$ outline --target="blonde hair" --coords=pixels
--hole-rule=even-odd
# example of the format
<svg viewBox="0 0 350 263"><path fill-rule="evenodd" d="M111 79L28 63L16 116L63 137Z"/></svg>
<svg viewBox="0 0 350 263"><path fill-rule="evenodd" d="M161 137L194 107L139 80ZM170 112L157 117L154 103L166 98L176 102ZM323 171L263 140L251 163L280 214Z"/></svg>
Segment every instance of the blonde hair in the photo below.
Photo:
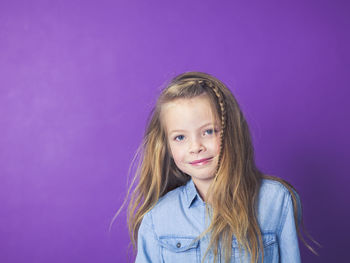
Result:
<svg viewBox="0 0 350 263"><path fill-rule="evenodd" d="M162 107L165 103L181 98L193 98L203 94L207 95L215 109L216 116L221 124L220 135L221 145L218 164L213 182L210 187L206 199L211 199L210 206L206 205L207 215L211 215L211 222L208 228L197 239L210 232L210 242L203 261L210 249L214 254L215 263L219 252L219 242L222 242L222 246L225 256L225 263L230 261L232 250L232 237L236 236L240 249L245 248L251 256L251 262L257 262L263 246L262 241L262 236L257 219L257 199L262 179L266 178L281 182L289 191L292 198L296 228L301 239L309 249L313 250L304 240L300 233L298 222L302 222L295 189L287 182L279 178L263 175L256 166L254 158L254 151L248 125L235 98L228 88L219 80L208 74L197 72L188 72L175 77L161 93L153 110L144 135L143 141L136 154L133 162L138 158L135 174L127 195L130 194L133 185L137 180L137 184L132 193L128 208L128 226L133 246L136 248L138 230L144 215L152 209L160 198L173 189L185 184L190 180L190 176L178 169L170 155L165 128L160 118ZM123 204L112 221L112 223L127 200L126 198Z"/></svg>

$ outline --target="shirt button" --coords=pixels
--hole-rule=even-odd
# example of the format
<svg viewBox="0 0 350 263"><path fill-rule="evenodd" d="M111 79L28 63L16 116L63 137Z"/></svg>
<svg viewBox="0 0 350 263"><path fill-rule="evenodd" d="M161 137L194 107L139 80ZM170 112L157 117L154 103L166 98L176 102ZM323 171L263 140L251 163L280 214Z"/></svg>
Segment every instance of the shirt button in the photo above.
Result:
<svg viewBox="0 0 350 263"><path fill-rule="evenodd" d="M181 247L181 243L179 242L176 244L177 248L180 248Z"/></svg>

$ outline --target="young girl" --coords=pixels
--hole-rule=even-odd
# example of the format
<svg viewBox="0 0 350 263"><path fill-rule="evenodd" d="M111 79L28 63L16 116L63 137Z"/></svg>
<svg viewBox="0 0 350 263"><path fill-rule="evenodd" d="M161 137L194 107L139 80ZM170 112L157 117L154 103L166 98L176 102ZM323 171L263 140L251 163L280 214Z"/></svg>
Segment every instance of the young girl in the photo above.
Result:
<svg viewBox="0 0 350 263"><path fill-rule="evenodd" d="M300 262L298 242L299 226L301 222L301 208L299 198L293 187L281 179L265 175L256 167L253 148L247 123L234 96L222 82L210 75L198 72L188 72L175 77L162 92L152 113L139 153L140 160L133 183L137 180L128 209L128 223L133 245L137 247L136 263L152 262L253 262L288 262L295 263Z"/></svg>

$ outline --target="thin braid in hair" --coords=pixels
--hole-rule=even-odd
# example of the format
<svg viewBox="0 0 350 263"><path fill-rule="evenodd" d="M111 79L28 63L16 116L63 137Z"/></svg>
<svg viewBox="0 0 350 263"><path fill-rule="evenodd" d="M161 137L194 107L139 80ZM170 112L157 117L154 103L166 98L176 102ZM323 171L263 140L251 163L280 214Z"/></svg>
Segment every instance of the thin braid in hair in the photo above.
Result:
<svg viewBox="0 0 350 263"><path fill-rule="evenodd" d="M218 164L216 168L215 174L216 175L219 169L221 163L223 148L224 133L226 126L226 112L225 103L223 95L219 89L210 81L207 80L203 81L201 80L197 82L200 84L205 84L205 86L209 88L213 91L217 98L220 109L221 126L220 135L220 149L218 161ZM215 175L215 180L216 180L216 176Z"/></svg>

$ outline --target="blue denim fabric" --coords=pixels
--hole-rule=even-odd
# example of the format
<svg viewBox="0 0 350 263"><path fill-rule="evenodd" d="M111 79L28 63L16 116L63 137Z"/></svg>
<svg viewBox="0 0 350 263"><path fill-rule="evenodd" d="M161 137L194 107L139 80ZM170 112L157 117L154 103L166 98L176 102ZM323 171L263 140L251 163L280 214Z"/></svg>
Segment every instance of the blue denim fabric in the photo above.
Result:
<svg viewBox="0 0 350 263"><path fill-rule="evenodd" d="M198 241L193 242L207 227L209 223L205 218L205 204L200 197L191 179L185 186L178 187L161 198L153 209L144 216L138 234L138 242L136 263L178 262L201 262L209 243L209 235L205 236ZM276 181L264 179L260 188L258 204L258 220L263 237L264 249L264 263L300 263L300 256L297 235L294 220L292 200L289 191L280 183ZM250 262L250 256L243 252L239 251L236 239L233 236L232 251L232 262ZM213 262L214 255L210 252L206 257L204 262ZM219 258L219 262L224 262L224 253Z"/></svg>

